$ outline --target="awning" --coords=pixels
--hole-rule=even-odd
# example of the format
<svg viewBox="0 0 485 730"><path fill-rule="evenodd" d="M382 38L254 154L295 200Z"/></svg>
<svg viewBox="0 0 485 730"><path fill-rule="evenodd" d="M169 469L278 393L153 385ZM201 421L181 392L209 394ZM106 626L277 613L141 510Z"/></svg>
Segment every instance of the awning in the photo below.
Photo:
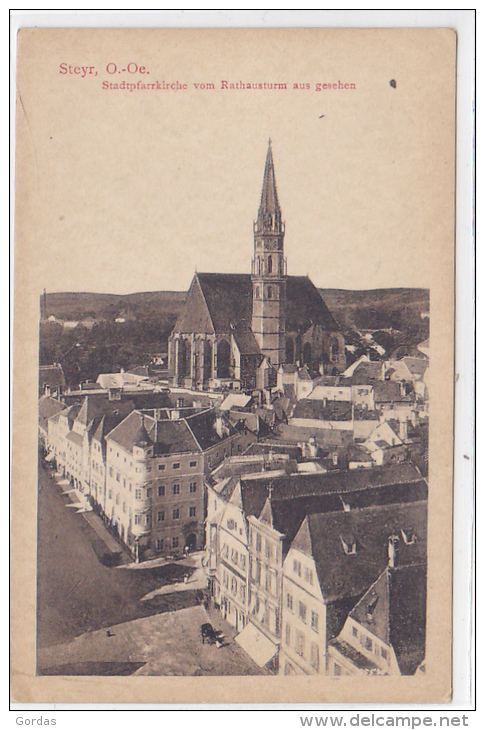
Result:
<svg viewBox="0 0 485 730"><path fill-rule="evenodd" d="M51 452L45 457L45 461L49 462L53 460L55 458L55 454L52 452Z"/></svg>
<svg viewBox="0 0 485 730"><path fill-rule="evenodd" d="M258 630L254 624L248 623L241 633L235 637L235 640L258 665L259 667L263 667L274 657L278 650L278 646L268 639L262 632Z"/></svg>

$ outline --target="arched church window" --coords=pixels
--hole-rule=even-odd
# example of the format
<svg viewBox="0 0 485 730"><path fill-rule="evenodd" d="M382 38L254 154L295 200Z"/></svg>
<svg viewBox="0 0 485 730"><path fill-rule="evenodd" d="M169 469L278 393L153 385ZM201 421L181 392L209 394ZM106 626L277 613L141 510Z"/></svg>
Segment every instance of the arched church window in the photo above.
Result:
<svg viewBox="0 0 485 730"><path fill-rule="evenodd" d="M273 291L272 287L269 286L267 290L267 295L268 299L273 299Z"/></svg>
<svg viewBox="0 0 485 730"><path fill-rule="evenodd" d="M270 255L267 260L268 273L271 274L272 272L272 256Z"/></svg>
<svg viewBox="0 0 485 730"><path fill-rule="evenodd" d="M260 287L258 286L256 287L255 288L255 298L258 299L260 298Z"/></svg>
<svg viewBox="0 0 485 730"><path fill-rule="evenodd" d="M217 350L217 376L221 378L228 378L230 374L230 347L229 343L225 340L221 340L218 345Z"/></svg>
<svg viewBox="0 0 485 730"><path fill-rule="evenodd" d="M286 363L290 364L294 363L295 351L294 342L292 338L288 338L286 341Z"/></svg>

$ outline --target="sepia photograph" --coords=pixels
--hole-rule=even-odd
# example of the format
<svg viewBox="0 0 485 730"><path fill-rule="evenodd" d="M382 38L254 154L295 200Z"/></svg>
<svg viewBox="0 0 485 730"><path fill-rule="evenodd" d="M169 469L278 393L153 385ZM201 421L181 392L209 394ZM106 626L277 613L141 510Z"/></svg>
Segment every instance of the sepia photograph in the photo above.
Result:
<svg viewBox="0 0 485 730"><path fill-rule="evenodd" d="M132 30L29 28L19 32L17 77L16 248L16 408L14 447L26 446L13 465L17 508L31 519L27 543L29 617L21 645L30 685L18 677L18 692L37 701L166 701L167 693L183 701L446 701L451 687L451 549L453 430L455 35L450 29ZM161 680L132 688L135 677ZM202 677L219 678L207 693Z"/></svg>

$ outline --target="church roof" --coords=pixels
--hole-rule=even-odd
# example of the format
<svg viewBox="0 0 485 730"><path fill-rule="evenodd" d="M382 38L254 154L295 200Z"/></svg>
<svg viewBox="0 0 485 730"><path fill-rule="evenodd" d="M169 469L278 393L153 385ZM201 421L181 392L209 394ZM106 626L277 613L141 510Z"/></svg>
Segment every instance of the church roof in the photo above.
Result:
<svg viewBox="0 0 485 730"><path fill-rule="evenodd" d="M186 333L197 332L204 332L208 334L234 332L238 346L240 342L245 354L252 354L256 345L251 329L253 292L251 274L197 273L194 278L183 310L180 315L174 328L174 332ZM286 281L286 330L304 332L313 324L322 326L326 331L335 332L339 331L339 327L316 288L308 277L287 276Z"/></svg>

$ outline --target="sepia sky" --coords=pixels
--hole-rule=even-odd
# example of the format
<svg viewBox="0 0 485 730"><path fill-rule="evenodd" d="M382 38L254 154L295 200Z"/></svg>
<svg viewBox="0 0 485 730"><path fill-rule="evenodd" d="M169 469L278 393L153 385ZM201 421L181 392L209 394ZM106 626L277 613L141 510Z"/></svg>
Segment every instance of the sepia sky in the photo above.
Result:
<svg viewBox="0 0 485 730"><path fill-rule="evenodd" d="M253 243L252 224L258 209L268 137L272 139L278 192L286 228L285 245L289 274L309 275L317 286L328 288L429 287L439 258L452 256L453 174L453 53L454 36L450 31L414 33L411 44L399 42L407 31L257 31L135 31L26 31L20 38L17 177L17 235L22 241L22 257L35 261L35 288L56 291L128 292L187 289L195 271L249 272ZM188 85L186 90L103 90L102 83L129 83L177 82ZM287 90L221 89L223 79L229 83L287 83ZM356 89L316 91L317 83L355 83ZM94 73L61 73L61 66L94 66ZM144 67L150 74L121 72L129 63ZM195 89L195 84L214 83L214 90ZM116 74L106 72L108 63L116 64ZM445 61L435 71L441 53ZM431 62L435 73L426 74ZM310 85L294 90L293 84Z"/></svg>

